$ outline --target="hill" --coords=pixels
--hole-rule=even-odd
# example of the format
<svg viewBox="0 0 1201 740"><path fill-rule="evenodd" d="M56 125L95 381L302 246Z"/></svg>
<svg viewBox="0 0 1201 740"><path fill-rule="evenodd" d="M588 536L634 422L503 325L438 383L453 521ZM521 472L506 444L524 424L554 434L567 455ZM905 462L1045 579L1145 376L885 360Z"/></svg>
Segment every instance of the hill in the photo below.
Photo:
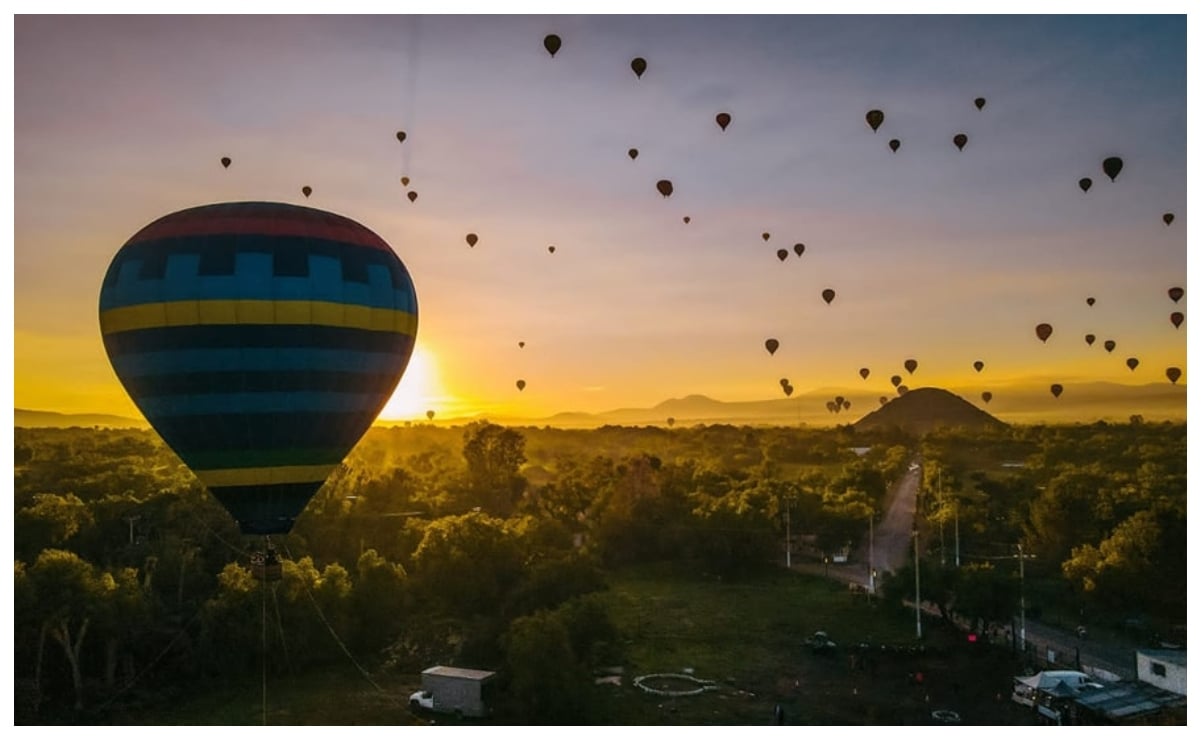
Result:
<svg viewBox="0 0 1201 740"><path fill-rule="evenodd" d="M67 414L55 412L14 408L14 427L31 428L55 427L59 428L82 427L146 428L150 426L143 420L104 414Z"/></svg>
<svg viewBox="0 0 1201 740"><path fill-rule="evenodd" d="M979 429L1005 427L1004 423L960 397L944 389L928 387L912 390L890 401L862 418L853 425L856 430L883 429L898 427L911 434L922 435L940 427L963 427Z"/></svg>

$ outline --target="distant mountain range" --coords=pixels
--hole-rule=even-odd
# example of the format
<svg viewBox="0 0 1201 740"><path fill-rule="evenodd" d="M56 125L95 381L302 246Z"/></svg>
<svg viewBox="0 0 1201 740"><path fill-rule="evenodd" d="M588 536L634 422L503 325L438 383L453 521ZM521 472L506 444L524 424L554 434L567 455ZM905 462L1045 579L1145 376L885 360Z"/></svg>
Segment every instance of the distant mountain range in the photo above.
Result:
<svg viewBox="0 0 1201 740"><path fill-rule="evenodd" d="M669 399L649 408L621 408L598 413L568 412L537 418L490 414L435 419L438 426L460 424L485 418L496 423L518 426L548 426L566 428L591 428L606 425L666 425L670 418L676 424L793 425L801 423L813 426L853 424L908 397L919 400L926 396L915 389L903 396L851 388L822 388L788 398L727 402L700 395ZM1086 423L1101 419L1123 423L1136 413L1147 421L1186 420L1186 386L1161 383L1136 386L1102 382L1064 383L1065 390L1059 398L1052 397L1049 390L1033 387L990 387L991 401L986 403L980 398L984 387L946 393L962 403L954 417L962 416L963 406L978 409L1005 423ZM56 412L14 409L15 427L148 427L144 420L104 414L64 414ZM832 414L826 404L839 395L851 404ZM400 424L405 420L381 420L376 423L385 426Z"/></svg>

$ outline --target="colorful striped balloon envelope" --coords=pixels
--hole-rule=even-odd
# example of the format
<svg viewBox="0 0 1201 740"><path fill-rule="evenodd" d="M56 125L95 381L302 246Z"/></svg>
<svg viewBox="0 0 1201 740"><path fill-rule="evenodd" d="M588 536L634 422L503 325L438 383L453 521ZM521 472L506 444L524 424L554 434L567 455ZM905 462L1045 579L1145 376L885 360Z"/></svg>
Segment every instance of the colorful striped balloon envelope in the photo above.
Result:
<svg viewBox="0 0 1201 740"><path fill-rule="evenodd" d="M269 202L241 202L199 206L164 216L139 231L117 253L107 271L100 294L99 317L104 345L117 376L146 419L236 520L244 534L286 534L306 504L370 426L397 387L411 355L417 330L417 303L412 281L402 262L382 238L351 219L312 208Z"/></svg>

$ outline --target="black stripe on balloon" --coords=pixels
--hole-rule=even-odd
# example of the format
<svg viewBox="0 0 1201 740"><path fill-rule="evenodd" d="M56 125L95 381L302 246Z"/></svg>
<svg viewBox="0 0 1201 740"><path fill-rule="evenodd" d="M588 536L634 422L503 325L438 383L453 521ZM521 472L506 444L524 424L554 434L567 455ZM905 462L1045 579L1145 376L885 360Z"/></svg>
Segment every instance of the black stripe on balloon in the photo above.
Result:
<svg viewBox="0 0 1201 740"><path fill-rule="evenodd" d="M399 380L399 373L361 373L330 371L287 370L283 371L245 371L178 373L128 378L123 383L131 396L138 399L162 396L222 394L232 393L333 392L373 393L390 395Z"/></svg>
<svg viewBox="0 0 1201 740"><path fill-rule="evenodd" d="M247 449L342 449L348 452L375 420L379 409L345 413L299 411L286 413L242 414L237 413L158 417L153 422L153 426L163 439L186 463L190 452L206 453L210 452ZM311 464L325 462L318 459Z"/></svg>
<svg viewBox="0 0 1201 740"><path fill-rule="evenodd" d="M310 499L322 485L324 481L318 482L264 485L218 487L209 490L237 522L242 533L252 535L285 534L291 530L295 520L304 509Z"/></svg>
<svg viewBox="0 0 1201 740"><path fill-rule="evenodd" d="M113 333L104 335L104 343L110 356L136 353L209 348L311 348L334 349L401 354L407 352L413 341L412 337L396 332L314 325L264 324L227 324L156 327Z"/></svg>

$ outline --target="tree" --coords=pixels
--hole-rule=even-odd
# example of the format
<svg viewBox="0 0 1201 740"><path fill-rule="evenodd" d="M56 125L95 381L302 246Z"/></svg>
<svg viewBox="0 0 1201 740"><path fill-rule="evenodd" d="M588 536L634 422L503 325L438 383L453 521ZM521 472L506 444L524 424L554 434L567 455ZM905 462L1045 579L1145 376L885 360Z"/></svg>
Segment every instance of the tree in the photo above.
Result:
<svg viewBox="0 0 1201 740"><path fill-rule="evenodd" d="M513 621L503 641L510 680L508 693L514 710L522 721L531 724L580 724L584 716L587 685L587 672L574 655L569 634L561 618L553 612L541 611Z"/></svg>
<svg viewBox="0 0 1201 740"><path fill-rule="evenodd" d="M93 524L92 516L84 502L73 493L62 495L51 493L37 493L32 498L32 503L17 512L14 531L18 556L32 558L44 548L61 546L80 532Z"/></svg>
<svg viewBox="0 0 1201 740"><path fill-rule="evenodd" d="M471 513L466 515L445 517L429 524L414 555L414 579L424 598L452 615L466 616L493 612L515 585L522 573L522 559L517 540L506 532L503 521L481 513Z"/></svg>
<svg viewBox="0 0 1201 740"><path fill-rule="evenodd" d="M488 422L475 422L467 427L464 433L463 457L466 461L469 491L473 502L487 512L497 516L506 517L512 512L525 489L527 482L518 472L526 458L524 453L525 439L519 432Z"/></svg>
<svg viewBox="0 0 1201 740"><path fill-rule="evenodd" d="M1019 599L1019 585L1011 575L998 572L991 563L971 563L960 569L956 586L954 605L957 612L981 623L981 631L987 631L990 623L1002 622L1010 619L1018 607Z"/></svg>

